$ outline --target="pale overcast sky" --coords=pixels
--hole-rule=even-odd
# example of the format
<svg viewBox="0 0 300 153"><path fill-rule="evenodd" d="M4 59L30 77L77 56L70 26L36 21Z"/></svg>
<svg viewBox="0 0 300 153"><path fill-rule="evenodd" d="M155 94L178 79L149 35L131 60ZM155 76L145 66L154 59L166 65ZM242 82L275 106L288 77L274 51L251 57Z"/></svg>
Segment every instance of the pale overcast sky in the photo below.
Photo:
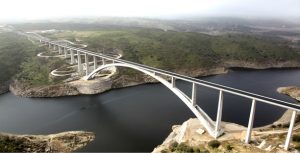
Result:
<svg viewBox="0 0 300 153"><path fill-rule="evenodd" d="M20 20L54 18L67 17L107 16L151 17L173 17L185 15L208 16L223 16L246 17L264 17L291 18L300 17L300 0L1 0L0 5L0 20Z"/></svg>

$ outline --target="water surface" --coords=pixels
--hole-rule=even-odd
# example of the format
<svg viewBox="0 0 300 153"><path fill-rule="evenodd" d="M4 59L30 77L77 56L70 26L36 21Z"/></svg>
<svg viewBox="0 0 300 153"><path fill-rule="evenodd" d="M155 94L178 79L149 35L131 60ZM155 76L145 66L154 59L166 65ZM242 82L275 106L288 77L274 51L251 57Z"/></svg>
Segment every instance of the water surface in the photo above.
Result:
<svg viewBox="0 0 300 153"><path fill-rule="evenodd" d="M97 95L53 98L22 98L15 96L10 93L0 95L0 131L21 134L47 134L73 130L82 130L91 131L96 133L96 140L80 151L151 151L164 140L171 131L172 125L179 124L194 116L185 105L171 92L167 88L160 84L147 84L133 87L114 90ZM287 96L276 93L277 87L295 85L300 85L300 69L288 69L252 70L234 69L227 74L205 77L200 78L205 80L276 98L293 102L295 101ZM250 110L251 100L225 94L224 101L223 120L238 123L243 125L247 125ZM218 95L218 91L202 87L198 87L197 102L214 120L217 107ZM284 110L277 107L268 105L261 103L257 103L257 108L254 126L261 126L272 123L281 116ZM177 80L177 86L189 95L190 93L191 84L187 84Z"/></svg>

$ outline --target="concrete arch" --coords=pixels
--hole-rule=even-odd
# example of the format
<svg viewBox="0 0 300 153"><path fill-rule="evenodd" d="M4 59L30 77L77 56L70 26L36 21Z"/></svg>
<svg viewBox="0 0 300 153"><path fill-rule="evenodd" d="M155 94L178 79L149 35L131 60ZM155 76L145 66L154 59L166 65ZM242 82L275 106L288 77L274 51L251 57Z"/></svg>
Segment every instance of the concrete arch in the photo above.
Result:
<svg viewBox="0 0 300 153"><path fill-rule="evenodd" d="M205 128L208 133L216 138L222 134L224 132L222 131L216 131L214 130L215 124L215 122L211 120L211 118L197 105L193 105L190 98L185 94L177 88L172 85L173 84L169 82L161 77L154 74L154 73L137 66L129 64L117 63L113 63L111 64L106 64L99 67L92 72L88 75L83 78L83 80L89 80L93 78L96 73L104 69L111 67L125 67L134 69L144 73L152 77L157 80L164 85L170 90L179 98L183 101L194 114L199 120Z"/></svg>

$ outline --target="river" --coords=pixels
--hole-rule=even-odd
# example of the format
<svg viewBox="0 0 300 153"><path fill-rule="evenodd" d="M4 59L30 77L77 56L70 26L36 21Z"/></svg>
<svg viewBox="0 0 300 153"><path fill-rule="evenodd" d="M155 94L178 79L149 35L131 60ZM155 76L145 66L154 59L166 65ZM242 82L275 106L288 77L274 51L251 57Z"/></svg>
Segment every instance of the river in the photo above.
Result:
<svg viewBox="0 0 300 153"><path fill-rule="evenodd" d="M151 151L164 140L171 131L171 125L180 124L189 118L194 117L190 110L171 92L167 88L160 84L146 84L133 87L118 89L96 95L53 98L21 98L8 93L0 95L0 131L21 134L47 134L73 130L82 130L91 131L96 133L96 140L80 151ZM293 102L295 101L287 96L277 93L276 89L281 86L300 85L300 69L279 69L257 70L233 69L227 74L199 78L209 81L241 89L259 94ZM250 110L251 100L240 98L228 94L224 94L224 100L223 121L235 122L243 125L247 125ZM197 98L197 103L214 119L217 108L218 92L214 90L203 87L198 87ZM275 121L283 114L284 110L274 106L258 103L257 105L256 116L254 126L261 126L269 124ZM177 81L177 86L186 91L193 85Z"/></svg>

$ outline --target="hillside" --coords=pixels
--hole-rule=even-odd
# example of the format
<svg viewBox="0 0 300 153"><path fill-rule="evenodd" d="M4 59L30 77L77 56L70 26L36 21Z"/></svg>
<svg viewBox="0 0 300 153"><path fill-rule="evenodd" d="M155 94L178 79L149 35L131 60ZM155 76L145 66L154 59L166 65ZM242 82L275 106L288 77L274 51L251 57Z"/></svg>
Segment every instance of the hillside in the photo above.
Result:
<svg viewBox="0 0 300 153"><path fill-rule="evenodd" d="M18 35L18 34L10 32L3 32L5 33L0 33L0 93L4 92L8 90L8 82L14 75L20 71L20 65L30 57L35 56L35 53L38 51L36 46L31 43L26 37Z"/></svg>
<svg viewBox="0 0 300 153"><path fill-rule="evenodd" d="M228 61L237 61L253 63L266 64L290 61L300 64L300 56L299 49L288 46L286 40L278 38L271 38L258 35L252 35L232 34L217 36L212 36L204 34L184 32L166 31L154 29L138 28L117 29L111 28L112 29L96 30L91 30L65 31L54 34L48 34L45 36L57 39L68 39L70 40L79 39L88 44L88 49L101 52L103 48L118 48L124 51L124 58L128 60L152 66L169 70L191 69L200 68L209 68L219 66L223 66Z"/></svg>

